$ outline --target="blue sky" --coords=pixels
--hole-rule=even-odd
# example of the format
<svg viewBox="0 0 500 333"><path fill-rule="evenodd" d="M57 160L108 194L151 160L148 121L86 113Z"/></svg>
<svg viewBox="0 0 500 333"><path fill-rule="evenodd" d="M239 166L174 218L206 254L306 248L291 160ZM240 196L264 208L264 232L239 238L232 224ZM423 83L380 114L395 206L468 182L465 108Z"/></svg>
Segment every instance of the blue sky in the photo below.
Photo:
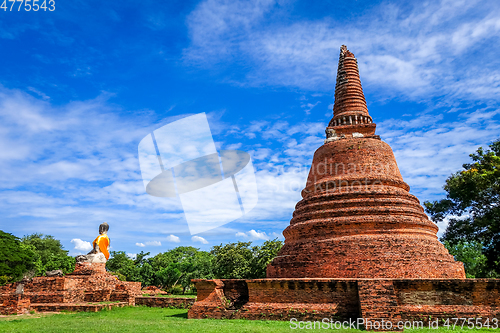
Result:
<svg viewBox="0 0 500 333"><path fill-rule="evenodd" d="M36 232L55 235L72 254L85 253L101 222L109 222L112 249L134 254L142 250L154 254L183 244L207 250L214 245L239 240L251 240L255 243L281 236L299 199L314 151L323 144L325 127L331 117L339 48L344 43L356 55L369 111L383 140L391 144L404 179L421 201L441 198L445 179L468 160L468 154L500 137L500 42L500 3L493 1L455 0L433 1L257 1L117 1L56 1L55 12L0 12L0 228L19 237ZM221 227L193 236L189 233L179 199L160 200L145 193L136 150L141 139L153 130L172 121L205 111L218 149L240 149L251 153L259 191L259 204L247 215Z"/></svg>

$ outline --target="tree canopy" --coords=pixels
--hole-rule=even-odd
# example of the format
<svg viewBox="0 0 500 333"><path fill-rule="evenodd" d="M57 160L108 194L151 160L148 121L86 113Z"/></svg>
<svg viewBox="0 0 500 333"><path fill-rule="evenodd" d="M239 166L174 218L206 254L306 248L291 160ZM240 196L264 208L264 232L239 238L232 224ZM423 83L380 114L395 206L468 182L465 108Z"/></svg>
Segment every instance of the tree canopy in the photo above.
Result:
<svg viewBox="0 0 500 333"><path fill-rule="evenodd" d="M135 259L130 258L124 251L115 251L111 253L111 257L106 266L109 270L119 274L129 281L140 281L145 286L154 285L167 290L173 290L178 288L184 292L192 287L191 279L234 278L250 279L255 278L266 278L266 266L275 256L282 246L282 242L276 239L264 242L261 246L251 246L251 242L242 242L213 246L210 252L202 251L196 248L181 246L148 258L149 254L142 252L136 255Z"/></svg>
<svg viewBox="0 0 500 333"><path fill-rule="evenodd" d="M425 202L425 207L434 222L440 222L447 218L449 223L441 240L448 243L451 248L476 249L480 246L481 252L487 259L481 272L476 271L473 275L481 275L475 277L492 277L500 275L500 139L490 144L489 149L485 151L480 146L475 153L470 155L472 162L463 165L463 170L455 173L447 179L444 188L447 193L446 198L432 202Z"/></svg>
<svg viewBox="0 0 500 333"><path fill-rule="evenodd" d="M26 246L14 235L0 231L0 257L2 258L0 261L0 284L4 284L10 282L14 282L19 280L29 271L35 268L34 264L35 254L30 247Z"/></svg>
<svg viewBox="0 0 500 333"><path fill-rule="evenodd" d="M56 270L58 269L62 270L65 274L70 273L74 270L75 264L75 258L68 255L68 251L63 249L61 242L52 236L35 233L23 237L21 242L35 253L34 264L36 268L36 276L44 275L46 271Z"/></svg>
<svg viewBox="0 0 500 333"><path fill-rule="evenodd" d="M280 241L276 239L266 241L260 246L250 247L251 242L246 242L230 243L225 245L215 246L212 248L211 253L214 257L213 262L213 270L216 278L233 279L248 279L265 278L267 266L284 244Z"/></svg>

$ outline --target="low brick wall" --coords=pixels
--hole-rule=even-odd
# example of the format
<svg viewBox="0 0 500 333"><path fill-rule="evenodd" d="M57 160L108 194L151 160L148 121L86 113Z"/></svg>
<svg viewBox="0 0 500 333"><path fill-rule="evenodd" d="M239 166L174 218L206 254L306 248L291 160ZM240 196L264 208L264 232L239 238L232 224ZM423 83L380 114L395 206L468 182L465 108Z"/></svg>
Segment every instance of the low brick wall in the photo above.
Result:
<svg viewBox="0 0 500 333"><path fill-rule="evenodd" d="M0 287L0 314L10 314L23 313L32 309L38 311L58 311L63 308L72 311L96 311L102 308L126 305L134 305L136 296L141 295L141 283L120 281L105 271L104 264L77 263L74 273L61 277L35 277L29 281L23 281L6 285ZM90 303L100 303L102 302L119 302L118 305L96 305Z"/></svg>
<svg viewBox="0 0 500 333"><path fill-rule="evenodd" d="M418 320L428 326L429 320L445 320L449 318L467 318L500 319L500 279L259 279L257 280L193 280L198 291L198 299L188 312L188 318L234 318L257 319L288 320L295 318L299 320L321 320L325 318L337 320L356 320L360 318L373 321L387 320L396 323L401 321Z"/></svg>
<svg viewBox="0 0 500 333"><path fill-rule="evenodd" d="M402 320L423 320L426 324L429 318L444 320L451 318L495 318L500 319L500 279L477 279L443 280L437 279L420 281L416 280L395 280L393 283L399 309L402 313Z"/></svg>
<svg viewBox="0 0 500 333"><path fill-rule="evenodd" d="M0 315L6 315L23 314L28 312L30 308L30 303L31 305L30 299L25 298L20 295L7 295L0 298Z"/></svg>
<svg viewBox="0 0 500 333"><path fill-rule="evenodd" d="M150 307L154 307L169 308L169 307L185 309L191 308L191 307L195 302L197 298L188 298L184 297L184 298L178 297L180 298L160 297L148 297L135 297L135 305L142 305Z"/></svg>

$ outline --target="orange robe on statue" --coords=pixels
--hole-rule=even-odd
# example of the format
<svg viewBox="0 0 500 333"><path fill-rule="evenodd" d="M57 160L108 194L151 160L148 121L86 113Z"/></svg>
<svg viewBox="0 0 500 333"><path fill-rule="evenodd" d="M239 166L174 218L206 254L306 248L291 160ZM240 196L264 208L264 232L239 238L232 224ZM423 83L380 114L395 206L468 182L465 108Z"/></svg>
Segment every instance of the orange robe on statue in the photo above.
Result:
<svg viewBox="0 0 500 333"><path fill-rule="evenodd" d="M103 235L99 235L93 242L93 244L94 248L96 243L98 245L100 250L105 256L107 260L109 259L109 255L108 248L110 241L107 235L105 234Z"/></svg>

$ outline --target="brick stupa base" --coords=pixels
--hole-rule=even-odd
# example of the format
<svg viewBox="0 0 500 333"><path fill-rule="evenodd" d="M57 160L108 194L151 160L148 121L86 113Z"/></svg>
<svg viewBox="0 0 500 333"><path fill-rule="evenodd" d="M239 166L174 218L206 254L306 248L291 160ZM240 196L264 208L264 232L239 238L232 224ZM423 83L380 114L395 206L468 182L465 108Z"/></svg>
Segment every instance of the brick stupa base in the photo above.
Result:
<svg viewBox="0 0 500 333"><path fill-rule="evenodd" d="M197 300L188 313L188 318L215 318L269 320L289 320L293 318L304 321L321 321L326 318L336 321L357 321L358 317L367 321L376 322L389 321L394 325L401 321L405 322L422 321L427 328L430 321L440 320L439 327L447 318L480 318L484 322L488 318L490 323L494 317L500 321L500 280L496 279L286 279L233 280L194 280L198 293ZM387 328L365 327L370 330L391 330ZM399 330L394 326L392 330Z"/></svg>
<svg viewBox="0 0 500 333"><path fill-rule="evenodd" d="M116 306L135 305L135 297L141 294L141 282L128 282L120 281L110 274L106 272L104 263L77 263L73 273L62 277L36 277L25 283L19 282L0 287L0 314L22 314L31 310L48 312L65 310L70 311L97 311L101 309ZM101 302L115 302L106 304Z"/></svg>

